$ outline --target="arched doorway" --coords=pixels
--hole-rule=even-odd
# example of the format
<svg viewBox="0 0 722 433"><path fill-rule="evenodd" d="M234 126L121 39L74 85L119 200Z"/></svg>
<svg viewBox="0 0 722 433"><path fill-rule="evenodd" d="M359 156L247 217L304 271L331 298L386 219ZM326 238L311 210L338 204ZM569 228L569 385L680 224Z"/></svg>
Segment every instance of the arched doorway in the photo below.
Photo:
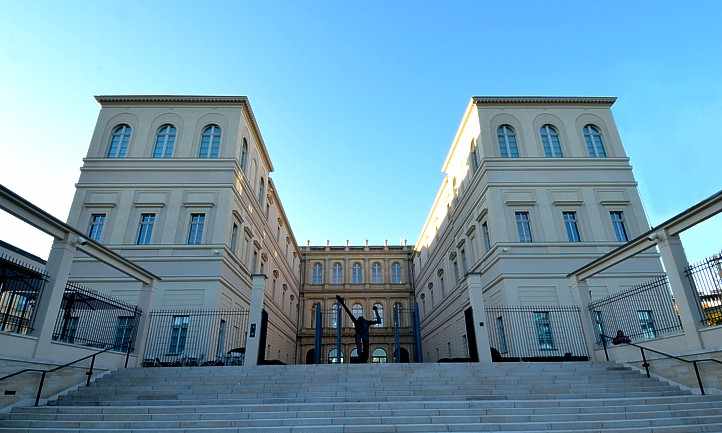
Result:
<svg viewBox="0 0 722 433"><path fill-rule="evenodd" d="M334 348L329 351L328 358L328 363L343 363L344 361L344 356L342 351L338 357L337 354L337 350Z"/></svg>
<svg viewBox="0 0 722 433"><path fill-rule="evenodd" d="M410 361L410 355L408 351L404 348L400 348L400 362L403 363L409 363Z"/></svg>
<svg viewBox="0 0 722 433"><path fill-rule="evenodd" d="M372 353L372 362L375 363L386 363L387 361L387 353L384 349L379 347L379 348L374 349Z"/></svg>

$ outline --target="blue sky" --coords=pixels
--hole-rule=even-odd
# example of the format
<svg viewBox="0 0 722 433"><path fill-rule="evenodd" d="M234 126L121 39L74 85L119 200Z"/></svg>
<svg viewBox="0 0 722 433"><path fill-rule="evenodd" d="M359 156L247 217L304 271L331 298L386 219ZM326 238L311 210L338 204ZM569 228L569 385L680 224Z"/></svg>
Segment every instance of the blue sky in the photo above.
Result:
<svg viewBox="0 0 722 433"><path fill-rule="evenodd" d="M524 2L509 6L499 2L418 3L390 2L214 2L212 7L198 2L7 2L0 17L0 120L2 159L0 182L65 220L98 111L93 95L120 93L236 94L249 95L276 169L273 177L299 242L332 243L415 240L441 180L440 168L469 97L475 95L608 95L620 97L613 110L635 173L651 224L655 224L722 188L719 126L722 113L722 2ZM684 238L692 260L722 249L722 222L717 218ZM0 218L0 238L46 257L47 239Z"/></svg>

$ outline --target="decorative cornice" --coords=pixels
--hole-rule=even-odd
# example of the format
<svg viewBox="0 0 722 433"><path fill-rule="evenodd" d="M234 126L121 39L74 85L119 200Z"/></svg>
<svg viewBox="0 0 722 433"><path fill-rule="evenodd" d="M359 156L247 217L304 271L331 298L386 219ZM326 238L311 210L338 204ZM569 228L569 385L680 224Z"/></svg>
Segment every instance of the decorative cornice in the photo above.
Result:
<svg viewBox="0 0 722 433"><path fill-rule="evenodd" d="M616 101L616 97L587 97L565 96L554 96L550 97L546 96L474 96L472 99L473 103L477 105L523 104L566 105L570 104L577 105L600 105L611 106Z"/></svg>
<svg viewBox="0 0 722 433"><path fill-rule="evenodd" d="M94 98L101 104L124 103L145 103L168 104L209 104L238 105L248 103L248 98L245 96L222 96L200 95L98 95Z"/></svg>

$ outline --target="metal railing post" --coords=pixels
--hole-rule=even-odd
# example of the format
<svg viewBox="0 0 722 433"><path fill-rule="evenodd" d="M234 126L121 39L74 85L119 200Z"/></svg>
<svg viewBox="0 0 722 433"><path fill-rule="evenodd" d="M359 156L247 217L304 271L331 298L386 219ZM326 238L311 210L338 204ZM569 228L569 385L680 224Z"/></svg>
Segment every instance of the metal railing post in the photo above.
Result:
<svg viewBox="0 0 722 433"><path fill-rule="evenodd" d="M705 392L701 378L698 368L697 361L695 360L696 361L692 361L695 372L700 390L701 394L701 395L705 395Z"/></svg>
<svg viewBox="0 0 722 433"><path fill-rule="evenodd" d="M646 374L647 377L650 378L649 366L650 366L646 359L644 348L640 347L641 354L643 362L642 365L645 368Z"/></svg>
<svg viewBox="0 0 722 433"><path fill-rule="evenodd" d="M342 308L339 304L337 309L336 307L336 362L341 364L342 360L341 348L342 332Z"/></svg>
<svg viewBox="0 0 722 433"><path fill-rule="evenodd" d="M418 303L414 303L413 318L414 343L415 361L419 363L423 362L423 353L421 345L420 319L419 308Z"/></svg>
<svg viewBox="0 0 722 433"><path fill-rule="evenodd" d="M85 374L87 374L86 387L90 385L91 378L93 373L94 366L96 355L94 354L91 358L91 362L89 371Z"/></svg>
<svg viewBox="0 0 722 433"><path fill-rule="evenodd" d="M394 359L396 363L400 363L400 309L398 305L394 305L394 310Z"/></svg>
<svg viewBox="0 0 722 433"><path fill-rule="evenodd" d="M40 400L46 374L48 372L44 371L43 370L41 377L38 387L38 388L34 405L37 406L39 405L39 400Z"/></svg>
<svg viewBox="0 0 722 433"><path fill-rule="evenodd" d="M321 303L315 303L315 323L316 327L315 331L314 352L314 364L321 364L321 343L323 332L323 327L321 307Z"/></svg>

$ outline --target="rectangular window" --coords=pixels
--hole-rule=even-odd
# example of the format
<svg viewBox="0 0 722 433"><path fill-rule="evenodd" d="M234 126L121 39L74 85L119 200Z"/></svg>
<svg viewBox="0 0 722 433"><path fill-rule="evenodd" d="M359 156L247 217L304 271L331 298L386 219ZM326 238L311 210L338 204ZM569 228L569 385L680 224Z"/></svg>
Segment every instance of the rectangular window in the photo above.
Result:
<svg viewBox="0 0 722 433"><path fill-rule="evenodd" d="M106 213L95 213L91 215L89 228L88 231L88 236L91 240L98 241L98 242L102 240L102 235L106 217Z"/></svg>
<svg viewBox="0 0 722 433"><path fill-rule="evenodd" d="M454 259L452 262L452 266L454 271L455 281L459 282L460 276L459 271L458 264L457 260Z"/></svg>
<svg viewBox="0 0 722 433"><path fill-rule="evenodd" d="M221 359L225 354L225 344L226 324L225 320L221 319L220 321L219 328L217 344L217 358Z"/></svg>
<svg viewBox="0 0 722 433"><path fill-rule="evenodd" d="M615 234L616 240L622 242L626 242L630 239L628 239L627 231L625 225L623 211L610 211L610 216L612 224L613 229Z"/></svg>
<svg viewBox="0 0 722 433"><path fill-rule="evenodd" d="M502 316L496 318L496 328L498 336L498 341L499 347L498 349L500 353L508 353L507 339L506 338L504 325Z"/></svg>
<svg viewBox="0 0 722 433"><path fill-rule="evenodd" d="M69 343L73 343L76 336L79 321L79 317L75 316L74 317L70 317L65 320L64 321L59 340L63 342Z"/></svg>
<svg viewBox="0 0 722 433"><path fill-rule="evenodd" d="M567 212L563 212L563 219L565 228L569 242L580 242L581 240L580 234L578 229L576 213L577 212L571 211Z"/></svg>
<svg viewBox="0 0 722 433"><path fill-rule="evenodd" d="M119 316L116 325L116 329L114 341L113 349L117 351L121 351L125 352L129 350L129 346L134 323L133 320L134 316Z"/></svg>
<svg viewBox="0 0 722 433"><path fill-rule="evenodd" d="M515 216L519 239L520 242L532 242L532 235L530 223L529 214L527 211L518 211L520 212L515 212Z"/></svg>
<svg viewBox="0 0 722 433"><path fill-rule="evenodd" d="M190 245L194 245L201 244L203 240L203 233L205 218L205 214L201 213L191 213L191 218L187 243Z"/></svg>
<svg viewBox="0 0 722 433"><path fill-rule="evenodd" d="M460 252L462 268L462 277L466 275L467 271L467 264L465 250L461 248Z"/></svg>
<svg viewBox="0 0 722 433"><path fill-rule="evenodd" d="M184 316L173 316L171 329L170 342L168 352L173 355L181 354L185 349L186 342L190 317L186 315Z"/></svg>
<svg viewBox="0 0 722 433"><path fill-rule="evenodd" d="M594 317L596 334L596 339L598 344L602 344L602 336L605 335L605 331L603 319L602 312L598 310L594 310Z"/></svg>
<svg viewBox="0 0 722 433"><path fill-rule="evenodd" d="M482 225L482 235L484 244L485 252L490 250L491 246L488 225L485 221Z"/></svg>
<svg viewBox="0 0 722 433"><path fill-rule="evenodd" d="M533 312L533 318L536 329L538 343L540 350L555 350L554 341L550 322L549 311Z"/></svg>
<svg viewBox="0 0 722 433"><path fill-rule="evenodd" d="M638 310L638 316L642 333L644 339L654 339L657 337L656 330L651 310Z"/></svg>
<svg viewBox="0 0 722 433"><path fill-rule="evenodd" d="M258 259L258 251L254 250L252 257L251 266L251 273L255 273L256 271Z"/></svg>
<svg viewBox="0 0 722 433"><path fill-rule="evenodd" d="M141 245L146 245L151 243L153 227L156 220L156 214L152 213L144 213L141 214L138 231L136 242L136 244Z"/></svg>
<svg viewBox="0 0 722 433"><path fill-rule="evenodd" d="M235 254L236 250L238 237L238 224L234 222L232 227L231 240L230 248Z"/></svg>

